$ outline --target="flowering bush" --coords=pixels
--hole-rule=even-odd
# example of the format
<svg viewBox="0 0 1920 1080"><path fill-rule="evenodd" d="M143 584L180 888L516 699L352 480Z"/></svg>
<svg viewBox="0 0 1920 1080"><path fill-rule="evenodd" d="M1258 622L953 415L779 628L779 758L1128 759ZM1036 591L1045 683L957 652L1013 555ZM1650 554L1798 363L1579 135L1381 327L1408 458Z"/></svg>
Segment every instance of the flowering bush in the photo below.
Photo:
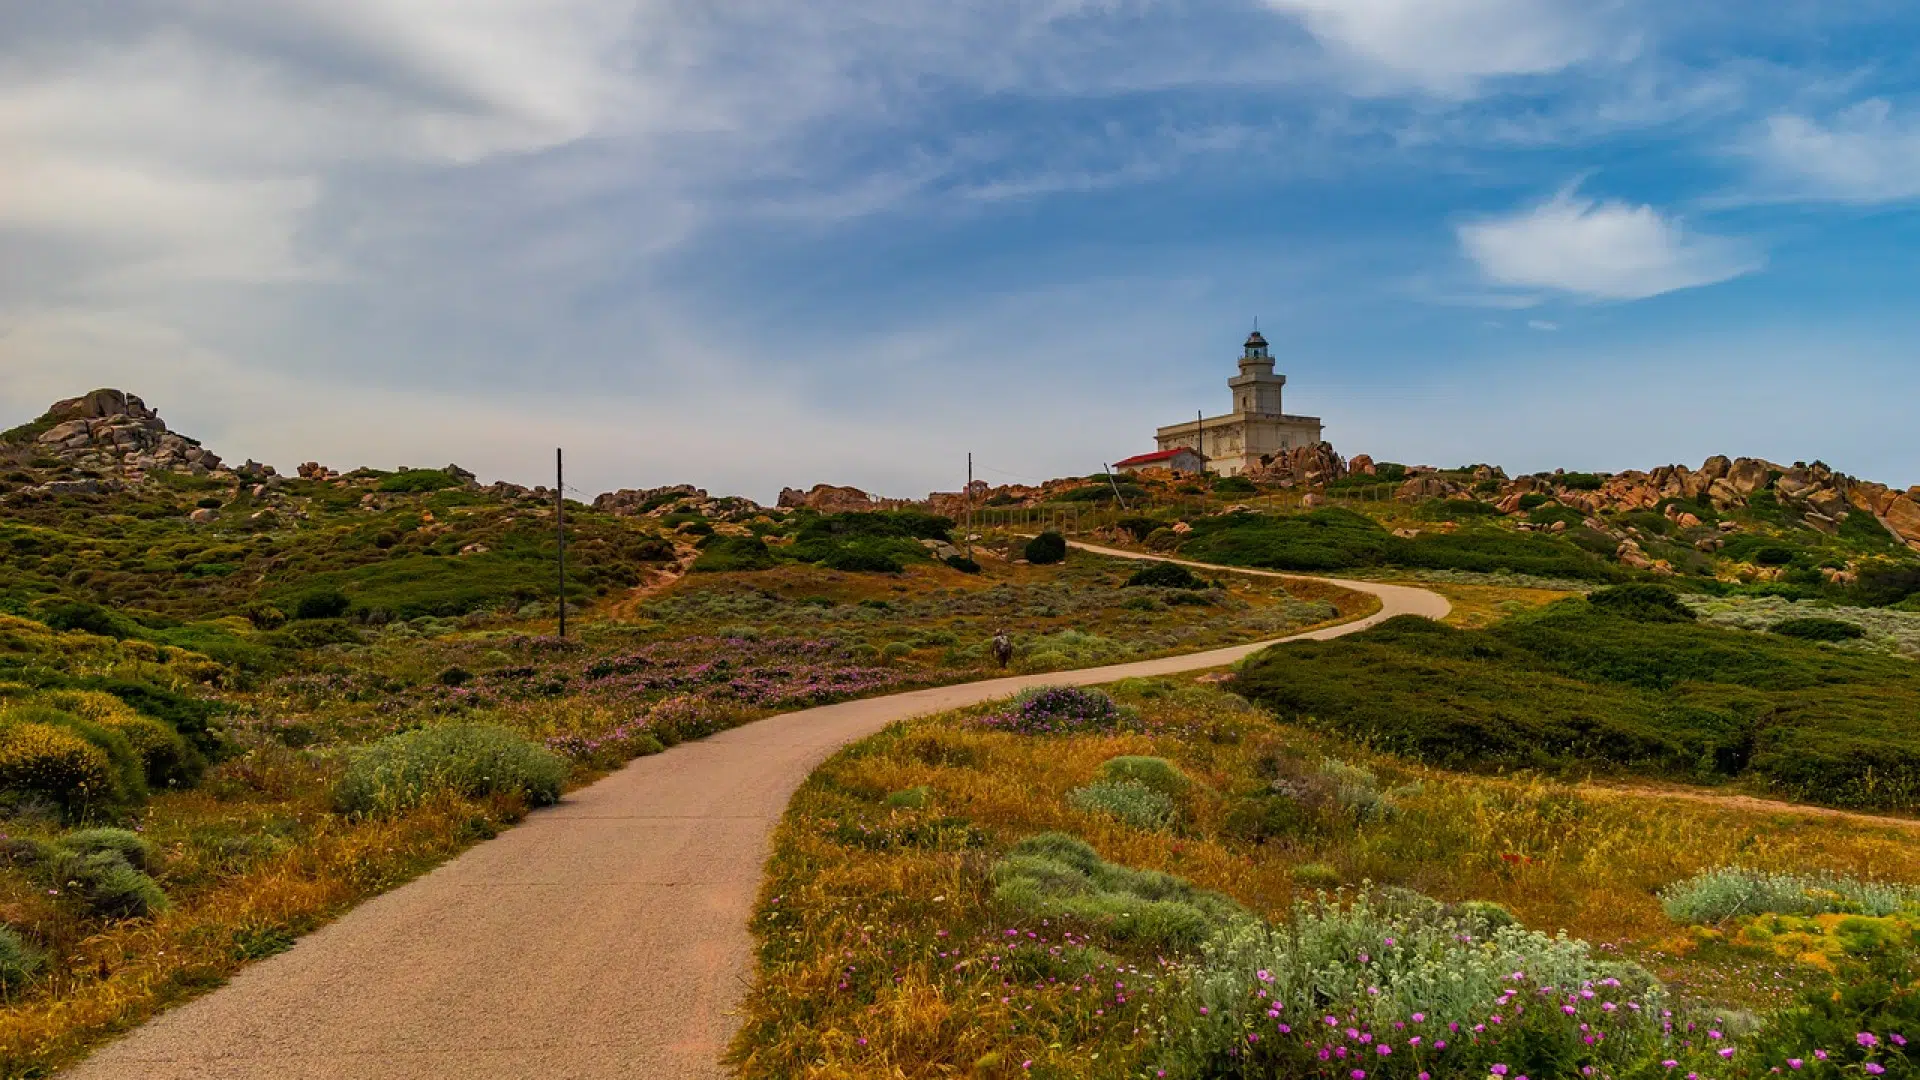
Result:
<svg viewBox="0 0 1920 1080"><path fill-rule="evenodd" d="M1609 1074L1658 1047L1663 1033L1663 993L1657 981L1634 965L1596 959L1584 941L1547 935L1433 903L1383 906L1362 895L1343 905L1340 897L1299 903L1287 925L1271 926L1249 920L1232 922L1207 942L1190 981L1190 1016L1173 1024L1168 1041L1168 1075L1195 1077L1326 1076L1349 1080L1392 1077L1564 1077L1598 1067Z"/></svg>
<svg viewBox="0 0 1920 1080"><path fill-rule="evenodd" d="M1115 731L1131 728L1137 723L1137 715L1101 691L1068 687L1040 687L1023 692L1007 708L984 715L977 721L981 726L1026 735L1060 735Z"/></svg>
<svg viewBox="0 0 1920 1080"><path fill-rule="evenodd" d="M1826 875L1774 873L1736 867L1725 867L1703 872L1666 888L1661 895L1662 906L1669 918L1686 923L1716 924L1737 916L1766 913L1804 915L1837 912L1884 916L1920 903L1920 890L1904 886Z"/></svg>

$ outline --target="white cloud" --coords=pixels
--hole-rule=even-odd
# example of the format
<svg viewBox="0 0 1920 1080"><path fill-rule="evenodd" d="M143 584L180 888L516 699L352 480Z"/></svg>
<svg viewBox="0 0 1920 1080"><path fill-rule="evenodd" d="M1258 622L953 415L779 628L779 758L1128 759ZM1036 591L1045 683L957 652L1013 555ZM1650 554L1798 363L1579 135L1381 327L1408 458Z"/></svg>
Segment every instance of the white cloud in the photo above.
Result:
<svg viewBox="0 0 1920 1080"><path fill-rule="evenodd" d="M1529 320L1527 324L1529 328L1537 331L1548 332L1557 332L1560 328L1559 324L1548 320L1537 320Z"/></svg>
<svg viewBox="0 0 1920 1080"><path fill-rule="evenodd" d="M1825 122L1789 112L1768 119L1765 132L1747 148L1772 175L1773 182L1793 194L1809 197L1876 202L1920 198L1920 111L1897 115L1888 100L1875 98L1847 107Z"/></svg>
<svg viewBox="0 0 1920 1080"><path fill-rule="evenodd" d="M1550 289L1592 300L1632 300L1723 281L1760 269L1764 260L1745 243L1723 238L1689 234L1677 219L1667 217L1651 206L1589 199L1568 188L1546 201L1507 216L1461 224L1456 232L1463 251L1490 281L1506 287Z"/></svg>
<svg viewBox="0 0 1920 1080"><path fill-rule="evenodd" d="M1632 44L1608 32L1600 16L1608 5L1569 3L1558 0L1266 0L1272 8L1298 17L1317 40L1360 67L1362 76L1380 77L1450 94L1469 93L1480 80L1493 77L1551 74L1611 52L1626 51Z"/></svg>

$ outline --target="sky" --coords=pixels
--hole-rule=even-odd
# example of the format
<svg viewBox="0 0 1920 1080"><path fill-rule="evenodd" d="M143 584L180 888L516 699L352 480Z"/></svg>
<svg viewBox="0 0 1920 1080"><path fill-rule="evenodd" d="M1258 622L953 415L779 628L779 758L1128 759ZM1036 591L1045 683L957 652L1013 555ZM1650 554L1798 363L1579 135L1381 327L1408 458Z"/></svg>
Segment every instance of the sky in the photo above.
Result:
<svg viewBox="0 0 1920 1080"><path fill-rule="evenodd" d="M835 482L900 497L959 488L970 451L979 477L998 483L1076 474L1151 448L1155 426L1228 410L1226 380L1255 317L1288 378L1286 411L1321 416L1338 451L1414 463L1613 471L1726 454L1813 461L1904 487L1920 479L1920 10L1903 0L968 0L95 0L0 4L0 427L100 385L128 389L230 460L382 467L460 464L487 479L544 482L559 445L582 492L686 482L768 501L783 487Z"/></svg>

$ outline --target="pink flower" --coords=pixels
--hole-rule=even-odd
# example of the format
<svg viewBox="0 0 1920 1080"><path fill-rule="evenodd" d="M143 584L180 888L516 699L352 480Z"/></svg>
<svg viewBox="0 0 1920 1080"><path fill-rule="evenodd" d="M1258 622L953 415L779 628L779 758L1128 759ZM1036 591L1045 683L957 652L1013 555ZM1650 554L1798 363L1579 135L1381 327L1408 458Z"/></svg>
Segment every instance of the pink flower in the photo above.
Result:
<svg viewBox="0 0 1920 1080"><path fill-rule="evenodd" d="M1790 1069L1798 1070L1804 1067L1804 1060L1799 1058L1789 1058L1786 1063Z"/></svg>
<svg viewBox="0 0 1920 1080"><path fill-rule="evenodd" d="M1497 1063L1490 1066L1490 1072L1496 1076L1505 1076L1509 1072L1508 1065Z"/></svg>
<svg viewBox="0 0 1920 1080"><path fill-rule="evenodd" d="M1724 1059L1729 1059L1734 1056L1734 1049L1730 1047L1719 1049L1718 1054Z"/></svg>
<svg viewBox="0 0 1920 1080"><path fill-rule="evenodd" d="M1866 1062L1862 1067L1864 1071L1871 1075L1880 1075L1885 1072L1884 1067L1874 1062Z"/></svg>
<svg viewBox="0 0 1920 1080"><path fill-rule="evenodd" d="M1870 1048L1876 1045L1879 1040L1872 1033L1863 1031L1856 1035L1856 1041L1860 1046Z"/></svg>
<svg viewBox="0 0 1920 1080"><path fill-rule="evenodd" d="M1385 1043L1381 1043L1376 1048L1379 1055L1383 1057L1391 1055L1392 1051L1391 1047Z"/></svg>

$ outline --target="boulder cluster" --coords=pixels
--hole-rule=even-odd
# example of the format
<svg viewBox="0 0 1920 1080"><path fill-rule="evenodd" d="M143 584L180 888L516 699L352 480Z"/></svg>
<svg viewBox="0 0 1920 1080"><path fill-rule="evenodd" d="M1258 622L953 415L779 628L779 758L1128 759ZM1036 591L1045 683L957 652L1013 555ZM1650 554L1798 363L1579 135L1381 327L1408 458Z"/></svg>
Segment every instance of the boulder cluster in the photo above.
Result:
<svg viewBox="0 0 1920 1080"><path fill-rule="evenodd" d="M72 474L53 478L25 490L39 494L98 494L139 484L155 473L172 471L237 483L278 483L274 468L251 461L232 467L195 439L169 430L160 416L137 396L114 389L99 389L85 395L56 402L39 421L47 426L34 440L35 449Z"/></svg>
<svg viewBox="0 0 1920 1080"><path fill-rule="evenodd" d="M696 513L709 518L723 518L742 513L756 513L764 509L750 499L736 496L713 497L705 490L686 483L646 489L622 489L598 495L591 504L595 510L619 516L659 518L669 514Z"/></svg>
<svg viewBox="0 0 1920 1080"><path fill-rule="evenodd" d="M204 475L222 470L222 459L195 440L168 430L163 420L138 397L108 388L55 403L45 418L54 424L37 437L39 448L77 467L118 473L129 480L137 480L149 472L169 470ZM271 475L271 467L254 465L252 469Z"/></svg>
<svg viewBox="0 0 1920 1080"><path fill-rule="evenodd" d="M1810 527L1831 534L1853 513L1868 513L1896 538L1920 551L1920 485L1903 491L1844 475L1819 462L1782 465L1758 458L1716 456L1708 458L1697 470L1676 463L1648 471L1630 470L1574 484L1567 473L1539 474L1504 480L1492 495L1483 494L1484 482L1465 486L1433 473L1411 476L1401 486L1396 497L1409 502L1448 497L1484 497L1505 514L1519 514L1527 495L1538 493L1589 514L1661 509L1685 528L1699 525L1698 518L1670 504L1675 500L1706 502L1722 513L1746 507L1763 492Z"/></svg>

